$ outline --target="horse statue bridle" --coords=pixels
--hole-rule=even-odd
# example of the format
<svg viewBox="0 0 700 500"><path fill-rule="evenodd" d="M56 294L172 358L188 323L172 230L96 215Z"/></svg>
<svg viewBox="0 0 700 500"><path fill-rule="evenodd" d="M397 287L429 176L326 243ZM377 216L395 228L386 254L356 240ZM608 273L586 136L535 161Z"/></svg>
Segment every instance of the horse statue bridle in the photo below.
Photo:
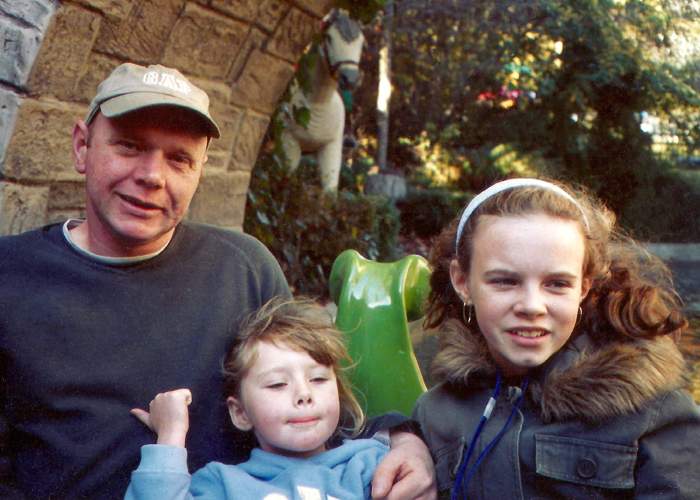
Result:
<svg viewBox="0 0 700 500"><path fill-rule="evenodd" d="M320 48L324 61L328 68L330 75L339 82L339 86L344 90L349 89L360 84L362 72L358 61L346 60L342 59L334 62L329 55L329 51L327 46L330 40L329 36L324 36L323 42L320 44ZM354 68L357 76L353 79L346 78L341 78L340 71L341 66Z"/></svg>
<svg viewBox="0 0 700 500"><path fill-rule="evenodd" d="M324 61L332 78L338 81L339 85L342 90L350 90L358 85L361 80L362 72L360 68L359 61L349 60L344 60L333 61L330 54L329 46L331 39L327 32L328 28L338 20L338 14L336 10L333 15L323 23L323 39L319 46ZM340 70L341 66L353 68L349 75L345 73L341 74ZM347 34L343 34L341 30L341 35L346 41L351 42L346 38ZM356 36L361 36L361 32Z"/></svg>

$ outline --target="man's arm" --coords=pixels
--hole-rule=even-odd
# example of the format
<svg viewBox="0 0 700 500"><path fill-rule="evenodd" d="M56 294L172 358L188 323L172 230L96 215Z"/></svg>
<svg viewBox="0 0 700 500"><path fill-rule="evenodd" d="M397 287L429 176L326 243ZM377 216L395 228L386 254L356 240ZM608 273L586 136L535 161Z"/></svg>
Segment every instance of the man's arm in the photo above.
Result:
<svg viewBox="0 0 700 500"><path fill-rule="evenodd" d="M389 431L404 430L414 433L418 433L419 427L417 423L399 412L392 411L375 417L369 418L362 429L359 438L371 438L376 432L384 430Z"/></svg>
<svg viewBox="0 0 700 500"><path fill-rule="evenodd" d="M384 499L389 500L433 500L437 498L437 494L434 465L428 448L416 434L402 429L403 425L391 431L391 450L377 468L373 479L372 490L372 498L376 500Z"/></svg>

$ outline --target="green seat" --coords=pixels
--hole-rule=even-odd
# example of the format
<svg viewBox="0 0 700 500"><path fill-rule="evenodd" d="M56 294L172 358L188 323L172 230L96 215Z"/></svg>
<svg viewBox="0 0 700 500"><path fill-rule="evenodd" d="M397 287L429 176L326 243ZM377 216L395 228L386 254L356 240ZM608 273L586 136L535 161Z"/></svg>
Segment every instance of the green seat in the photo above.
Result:
<svg viewBox="0 0 700 500"><path fill-rule="evenodd" d="M412 254L392 263L380 263L366 259L354 250L346 250L337 257L332 268L329 283L331 297L338 307L336 325L347 337L349 351L355 363L351 377L357 396L369 417L392 411L397 411L410 416L417 397L427 389L415 357L409 333L408 322L418 319L423 315L423 307L429 291L429 267L425 258Z"/></svg>

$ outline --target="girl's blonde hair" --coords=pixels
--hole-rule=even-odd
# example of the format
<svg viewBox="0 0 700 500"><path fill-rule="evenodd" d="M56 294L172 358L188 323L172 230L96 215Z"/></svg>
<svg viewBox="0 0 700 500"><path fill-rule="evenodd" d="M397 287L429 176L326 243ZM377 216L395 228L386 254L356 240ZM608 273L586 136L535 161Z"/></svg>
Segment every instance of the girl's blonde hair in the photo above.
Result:
<svg viewBox="0 0 700 500"><path fill-rule="evenodd" d="M670 271L659 259L651 255L632 239L621 234L616 228L615 215L598 200L580 188L575 188L556 181L549 181L570 194L574 201L551 190L533 186L519 187L503 191L487 199L474 211L465 224L459 241L455 241L458 218L448 225L434 242L430 257L432 269L431 290L425 322L427 327L437 327L449 318L462 319L463 304L451 284L449 270L451 261L457 258L462 271L469 272L472 253L473 237L482 215L515 216L542 214L577 222L584 238L583 277L591 280L592 286L582 305L583 315L574 332L584 331L601 341L615 337L649 338L659 335L672 334L676 339L689 325L682 312L682 304L673 287Z"/></svg>
<svg viewBox="0 0 700 500"><path fill-rule="evenodd" d="M346 349L342 333L334 326L331 316L320 304L308 298L298 298L290 299L277 297L271 300L243 321L234 344L225 358L223 371L225 396L240 397L241 382L257 358L257 346L259 342L267 342L305 352L318 363L332 368L336 376L340 405L340 418L336 433L346 437L353 437L361 431L366 418L352 390L345 371L352 361Z"/></svg>

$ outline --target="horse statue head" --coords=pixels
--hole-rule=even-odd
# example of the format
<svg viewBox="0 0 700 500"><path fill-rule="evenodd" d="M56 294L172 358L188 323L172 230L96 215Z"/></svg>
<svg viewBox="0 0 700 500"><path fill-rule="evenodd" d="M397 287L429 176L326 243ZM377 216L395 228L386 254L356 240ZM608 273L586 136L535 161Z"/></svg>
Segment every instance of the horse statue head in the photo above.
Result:
<svg viewBox="0 0 700 500"><path fill-rule="evenodd" d="M359 23L348 16L347 12L341 9L334 9L324 18L323 31L323 39L319 46L319 50L321 57L328 69L329 74L335 79L342 90L353 90L360 81L360 71L359 64L364 42L364 36Z"/></svg>
<svg viewBox="0 0 700 500"><path fill-rule="evenodd" d="M297 74L292 84L289 103L284 114L286 126L282 134L282 145L292 171L298 167L302 154L312 154L316 157L323 189L328 192L337 192L342 158L343 137L347 100L340 95L339 90L346 96L359 84L360 78L359 66L364 40L360 24L349 17L346 11L335 9L324 20L322 36L315 49L310 48L308 53L314 61L312 74ZM306 124L297 121L295 112L299 109L308 109ZM302 80L310 85L301 85Z"/></svg>

